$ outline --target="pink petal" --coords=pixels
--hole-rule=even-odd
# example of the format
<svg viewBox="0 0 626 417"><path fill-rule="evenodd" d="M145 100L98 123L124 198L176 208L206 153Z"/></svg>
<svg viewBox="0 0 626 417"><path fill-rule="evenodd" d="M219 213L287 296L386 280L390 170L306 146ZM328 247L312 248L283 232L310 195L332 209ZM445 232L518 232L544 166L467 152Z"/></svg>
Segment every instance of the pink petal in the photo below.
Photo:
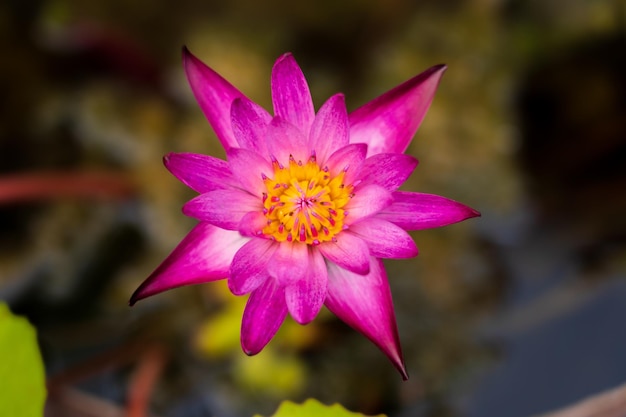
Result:
<svg viewBox="0 0 626 417"><path fill-rule="evenodd" d="M357 275L335 265L331 263L328 266L328 294L325 304L327 308L342 320L368 338L383 351L402 375L403 379L408 379L402 355L391 294L382 261L371 257L370 273L366 275Z"/></svg>
<svg viewBox="0 0 626 417"><path fill-rule="evenodd" d="M328 167L329 171L332 176L336 176L342 171L346 171L344 179L344 183L349 185L353 183L359 171L359 167L364 159L367 152L367 145L359 143L360 144L350 144L337 150L329 157L324 166Z"/></svg>
<svg viewBox="0 0 626 417"><path fill-rule="evenodd" d="M300 161L305 162L309 159L311 150L308 147L307 141L304 135L293 125L284 119L275 116L272 120L268 128L267 135L267 143L270 154L274 156L283 165L288 166L290 156L294 157L296 161Z"/></svg>
<svg viewBox="0 0 626 417"><path fill-rule="evenodd" d="M333 241L321 243L317 248L325 258L348 270L361 275L369 273L370 255L368 246L363 240L347 231L343 231L336 236L336 242Z"/></svg>
<svg viewBox="0 0 626 417"><path fill-rule="evenodd" d="M231 122L234 135L240 147L250 150L262 155L268 155L265 137L267 126L273 117L267 111L257 104L245 98L235 99L231 108Z"/></svg>
<svg viewBox="0 0 626 417"><path fill-rule="evenodd" d="M249 293L259 287L269 276L267 270L267 266L278 246L278 244L270 240L256 238L249 241L239 249L232 260L229 271L228 286L232 293L236 295L241 295Z"/></svg>
<svg viewBox="0 0 626 417"><path fill-rule="evenodd" d="M278 244L278 248L269 263L268 268L269 273L283 286L290 285L297 281L305 279L307 273L309 260L308 245L303 243L297 242L292 243L288 242L283 242Z"/></svg>
<svg viewBox="0 0 626 417"><path fill-rule="evenodd" d="M280 57L276 62L272 70L271 81L272 98L275 116L283 118L293 125L304 134L308 135L315 116L313 103L307 82L300 68L291 54L287 53Z"/></svg>
<svg viewBox="0 0 626 417"><path fill-rule="evenodd" d="M349 225L367 217L372 216L391 204L394 201L391 192L378 185L372 184L358 188L351 199L346 206L348 214L344 222Z"/></svg>
<svg viewBox="0 0 626 417"><path fill-rule="evenodd" d="M275 279L269 278L258 288L252 292L248 300L243 314L241 334L241 343L243 351L249 355L254 355L260 352L274 336L287 315L287 308L285 300L285 290Z"/></svg>
<svg viewBox="0 0 626 417"><path fill-rule="evenodd" d="M327 101L319 110L313 122L309 137L309 149L315 150L318 162L322 165L334 151L349 144L349 127L344 95L342 94L336 94L327 100Z"/></svg>
<svg viewBox="0 0 626 417"><path fill-rule="evenodd" d="M438 65L431 68L378 97L352 112L349 116L351 128L350 133L350 143L362 142L368 144L368 156L380 153L404 153L422 121L431 103L442 75L446 68L446 65Z"/></svg>
<svg viewBox="0 0 626 417"><path fill-rule="evenodd" d="M130 299L130 305L134 304L139 300L164 291L182 286L203 283L222 279L227 277L231 263L235 254L244 244L249 239L242 237L239 233L221 229L204 222L197 224L190 232L152 274L139 286Z"/></svg>
<svg viewBox="0 0 626 417"><path fill-rule="evenodd" d="M262 229L267 226L267 217L260 211L252 211L245 214L242 218L239 224L238 229L240 233L244 236L253 237L262 237L263 235Z"/></svg>
<svg viewBox="0 0 626 417"><path fill-rule="evenodd" d="M231 127L231 105L236 98L245 97L242 93L222 77L198 59L185 47L183 50L183 63L187 78L194 95L198 103L216 134L225 149L232 147L236 147L238 144Z"/></svg>
<svg viewBox="0 0 626 417"><path fill-rule="evenodd" d="M309 263L306 277L295 282L286 288L286 301L288 309L295 321L301 324L307 324L315 318L323 306L326 297L328 276L327 268L323 257L320 252L313 248L309 248Z"/></svg>
<svg viewBox="0 0 626 417"><path fill-rule="evenodd" d="M379 258L410 258L418 255L418 251L417 247L409 234L403 229L387 221L379 219L375 216L351 225L349 231L357 236L365 242L369 248L371 256Z"/></svg>
<svg viewBox="0 0 626 417"><path fill-rule="evenodd" d="M418 193L399 191L395 191L393 195L394 202L379 213L376 217L382 219L389 221L406 230L419 230L444 226L462 221L469 218L480 216L480 213L469 207L455 201L437 195Z"/></svg>
<svg viewBox="0 0 626 417"><path fill-rule="evenodd" d="M261 199L266 188L262 175L269 177L273 176L274 171L270 162L255 152L246 149L238 148L229 148L226 152L230 169L233 175L247 192Z"/></svg>
<svg viewBox="0 0 626 417"><path fill-rule="evenodd" d="M232 190L216 190L198 196L191 200L183 206L183 213L188 216L193 217L202 221L206 221L216 226L230 230L238 230L240 222L245 214L252 211L262 211L262 201L260 197L256 197L244 191Z"/></svg>
<svg viewBox="0 0 626 417"><path fill-rule="evenodd" d="M226 189L240 187L237 180L232 176L228 163L220 159L205 155L190 153L169 153L163 159L164 164L169 171L177 178L186 185L199 193L203 193L219 189Z"/></svg>
<svg viewBox="0 0 626 417"><path fill-rule="evenodd" d="M409 155L394 153L380 153L372 156L366 159L361 166L357 177L362 180L361 186L368 184L376 184L381 186L390 191L394 191L406 181L414 170L418 163L417 159Z"/></svg>

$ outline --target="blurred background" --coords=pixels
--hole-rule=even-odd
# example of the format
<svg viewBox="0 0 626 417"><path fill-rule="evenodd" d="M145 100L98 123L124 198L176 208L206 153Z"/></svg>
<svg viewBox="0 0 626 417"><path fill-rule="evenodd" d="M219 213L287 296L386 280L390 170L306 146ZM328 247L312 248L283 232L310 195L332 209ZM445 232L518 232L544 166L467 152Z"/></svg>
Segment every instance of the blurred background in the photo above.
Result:
<svg viewBox="0 0 626 417"><path fill-rule="evenodd" d="M146 1L10 0L0 3L0 41L4 50L0 72L0 298L36 325L49 379L48 416L105 416L128 415L241 417L272 414L281 400L314 397L327 404L339 402L353 411L397 417L528 416L552 410L626 381L626 6L622 0L486 0L309 2L236 0L228 2L181 0L174 3ZM263 353L250 359L239 348L239 327L245 299L229 295L225 285L215 283L170 291L128 307L128 297L195 224L179 210L194 194L164 169L160 160L167 151L225 155L193 98L182 70L180 55L183 45L257 102L270 110L269 77L273 60L286 51L293 52L308 80L317 107L336 91L345 92L349 111L435 64L449 65L430 110L408 151L421 162L404 188L447 196L480 210L483 217L445 228L413 233L421 253L416 259L386 262L410 380L404 383L385 357L371 343L326 312L306 328L288 321Z"/></svg>

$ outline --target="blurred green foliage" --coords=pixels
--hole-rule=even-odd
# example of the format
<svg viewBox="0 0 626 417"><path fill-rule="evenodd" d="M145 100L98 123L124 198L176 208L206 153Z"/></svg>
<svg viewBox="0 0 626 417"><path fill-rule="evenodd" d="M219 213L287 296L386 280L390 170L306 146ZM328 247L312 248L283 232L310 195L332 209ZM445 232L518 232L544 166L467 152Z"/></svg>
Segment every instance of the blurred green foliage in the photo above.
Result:
<svg viewBox="0 0 626 417"><path fill-rule="evenodd" d="M5 303L0 303L0 380L2 384L0 391L0 416L31 417L43 416L44 402L46 397L45 376L43 363L37 342L36 332L32 325L24 318L13 315Z"/></svg>

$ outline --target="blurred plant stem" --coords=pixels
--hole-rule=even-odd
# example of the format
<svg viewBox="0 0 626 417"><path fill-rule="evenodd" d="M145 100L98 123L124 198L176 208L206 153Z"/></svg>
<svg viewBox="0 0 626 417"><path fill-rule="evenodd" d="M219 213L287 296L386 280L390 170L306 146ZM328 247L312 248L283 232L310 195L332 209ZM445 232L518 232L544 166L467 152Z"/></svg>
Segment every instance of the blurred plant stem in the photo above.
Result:
<svg viewBox="0 0 626 417"><path fill-rule="evenodd" d="M0 204L39 200L60 197L74 197L108 199L125 199L136 192L136 187L128 175L116 172L41 172L39 173L18 174L0 177Z"/></svg>
<svg viewBox="0 0 626 417"><path fill-rule="evenodd" d="M167 352L159 345L153 345L148 351L143 354L131 379L128 391L127 408L127 417L144 417L149 415L150 396L167 362Z"/></svg>
<svg viewBox="0 0 626 417"><path fill-rule="evenodd" d="M46 416L51 417L71 415L78 415L92 417L106 416L145 417L149 415L155 416L149 412L149 406L152 393L169 359L169 354L166 348L159 343L142 341L134 341L102 353L48 378L47 385L49 393ZM121 407L108 399L87 393L72 387L72 385L89 378L112 367L120 368L125 366L129 363L133 363L134 367L127 390L126 406Z"/></svg>
<svg viewBox="0 0 626 417"><path fill-rule="evenodd" d="M626 416L626 383L617 387L592 396L572 405L556 411L535 416L536 417L621 417Z"/></svg>

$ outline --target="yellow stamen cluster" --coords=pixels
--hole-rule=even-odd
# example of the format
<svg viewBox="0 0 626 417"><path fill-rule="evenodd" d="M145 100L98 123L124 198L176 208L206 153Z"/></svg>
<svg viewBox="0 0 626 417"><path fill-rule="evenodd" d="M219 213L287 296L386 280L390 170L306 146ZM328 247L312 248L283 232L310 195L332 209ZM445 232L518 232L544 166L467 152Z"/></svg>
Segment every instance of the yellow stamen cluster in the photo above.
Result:
<svg viewBox="0 0 626 417"><path fill-rule="evenodd" d="M335 240L335 236L343 229L344 220L348 213L344 208L352 196L353 186L344 184L345 169L332 178L327 167L321 168L317 163L314 153L305 164L290 157L289 166L285 167L277 161L273 160L274 178L263 176L267 191L263 195L264 213L267 219L267 225L262 229L263 234L277 241L301 242L316 246L322 242Z"/></svg>

